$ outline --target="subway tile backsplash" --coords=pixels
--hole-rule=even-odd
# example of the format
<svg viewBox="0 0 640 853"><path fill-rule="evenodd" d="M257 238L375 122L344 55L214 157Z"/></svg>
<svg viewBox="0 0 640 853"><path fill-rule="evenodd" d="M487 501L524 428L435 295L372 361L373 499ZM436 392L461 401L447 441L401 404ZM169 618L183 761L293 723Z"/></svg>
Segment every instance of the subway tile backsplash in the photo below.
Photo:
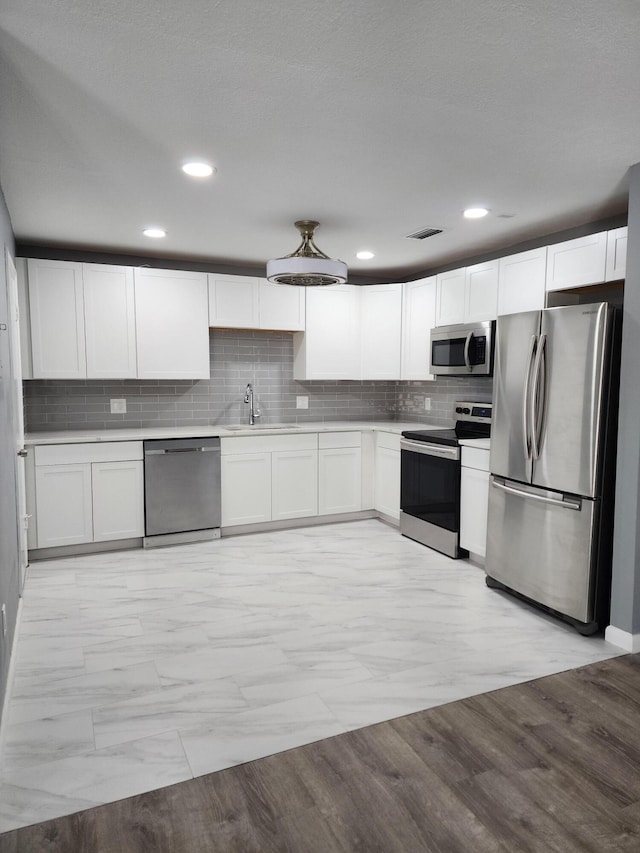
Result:
<svg viewBox="0 0 640 853"><path fill-rule="evenodd" d="M33 432L46 430L227 425L248 422L248 406L243 402L246 383L253 383L256 405L261 409L261 423L297 423L339 420L409 420L451 426L453 422L453 402L463 399L485 401L491 399L492 379L454 377L428 382L322 381L299 382L293 379L293 336L288 333L213 329L210 334L211 379L186 381L164 380L27 380L24 385L26 431ZM110 414L111 398L126 398L127 414ZM309 397L309 409L296 409L296 395ZM424 410L424 397L431 397L431 411Z"/></svg>

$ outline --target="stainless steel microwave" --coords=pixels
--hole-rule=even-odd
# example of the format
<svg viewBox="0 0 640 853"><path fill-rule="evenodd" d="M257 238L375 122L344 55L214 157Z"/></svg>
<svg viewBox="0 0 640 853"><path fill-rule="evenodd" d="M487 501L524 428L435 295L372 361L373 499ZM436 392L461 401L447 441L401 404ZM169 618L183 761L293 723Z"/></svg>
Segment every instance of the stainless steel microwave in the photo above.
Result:
<svg viewBox="0 0 640 853"><path fill-rule="evenodd" d="M485 321L471 324L460 324L435 328L431 330L430 356L430 373L435 375L492 376L493 364L495 321Z"/></svg>

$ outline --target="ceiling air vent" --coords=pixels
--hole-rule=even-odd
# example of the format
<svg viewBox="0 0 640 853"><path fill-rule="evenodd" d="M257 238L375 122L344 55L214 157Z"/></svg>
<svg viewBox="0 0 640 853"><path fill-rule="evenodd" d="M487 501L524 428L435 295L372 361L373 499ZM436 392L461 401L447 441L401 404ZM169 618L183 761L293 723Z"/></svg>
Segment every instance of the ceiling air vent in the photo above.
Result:
<svg viewBox="0 0 640 853"><path fill-rule="evenodd" d="M408 235L407 234L407 238L422 240L436 235L442 233L442 229L427 228Z"/></svg>

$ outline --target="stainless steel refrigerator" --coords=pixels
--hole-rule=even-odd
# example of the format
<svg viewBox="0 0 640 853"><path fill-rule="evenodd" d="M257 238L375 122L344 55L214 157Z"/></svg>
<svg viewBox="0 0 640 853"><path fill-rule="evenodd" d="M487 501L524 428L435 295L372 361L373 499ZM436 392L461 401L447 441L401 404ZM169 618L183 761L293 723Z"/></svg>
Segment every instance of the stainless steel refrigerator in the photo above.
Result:
<svg viewBox="0 0 640 853"><path fill-rule="evenodd" d="M486 563L487 584L514 592L572 622L583 633L593 633L608 616L617 412L617 341L615 310L605 302L548 309L500 317L497 322Z"/></svg>

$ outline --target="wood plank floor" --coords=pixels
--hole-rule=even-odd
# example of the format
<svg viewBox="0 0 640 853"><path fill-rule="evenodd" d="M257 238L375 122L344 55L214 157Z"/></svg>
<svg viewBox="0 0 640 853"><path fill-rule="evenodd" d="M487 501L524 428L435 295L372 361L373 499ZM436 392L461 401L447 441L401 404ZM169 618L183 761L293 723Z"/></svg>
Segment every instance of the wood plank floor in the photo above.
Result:
<svg viewBox="0 0 640 853"><path fill-rule="evenodd" d="M343 853L356 850L365 853L498 853L638 853L640 849L640 655L627 655L375 725L203 777L0 836L1 853L195 853L215 851L222 853Z"/></svg>

